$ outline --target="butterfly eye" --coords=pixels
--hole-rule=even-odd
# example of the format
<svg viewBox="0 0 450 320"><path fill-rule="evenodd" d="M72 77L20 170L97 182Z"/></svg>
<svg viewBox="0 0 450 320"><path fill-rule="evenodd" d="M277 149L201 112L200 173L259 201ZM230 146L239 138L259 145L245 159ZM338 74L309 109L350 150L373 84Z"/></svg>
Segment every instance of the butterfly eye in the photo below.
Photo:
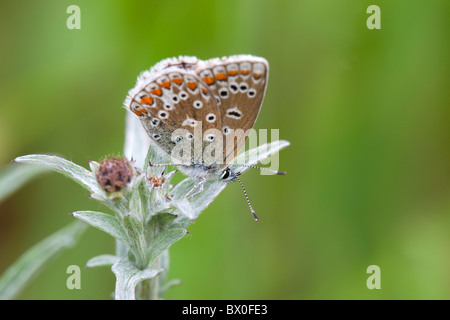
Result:
<svg viewBox="0 0 450 320"><path fill-rule="evenodd" d="M227 169L225 169L222 173L220 177L221 179L225 179L229 178L230 174L230 171L228 167Z"/></svg>

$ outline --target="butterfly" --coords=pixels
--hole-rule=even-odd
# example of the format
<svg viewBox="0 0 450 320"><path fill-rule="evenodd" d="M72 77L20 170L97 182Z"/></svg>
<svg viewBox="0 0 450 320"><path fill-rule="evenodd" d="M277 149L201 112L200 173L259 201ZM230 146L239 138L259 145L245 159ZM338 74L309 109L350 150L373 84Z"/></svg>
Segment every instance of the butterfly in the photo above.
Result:
<svg viewBox="0 0 450 320"><path fill-rule="evenodd" d="M244 145L260 111L267 86L269 67L266 59L250 55L236 55L203 61L193 57L182 56L163 60L139 76L135 87L130 90L124 104L127 109L139 117L143 126L150 137L160 149L174 159L174 163L160 164L149 164L153 166L178 166L179 170L198 181L193 188L184 197L188 199L202 192L204 183L210 179L221 179L228 182L239 180L254 218L258 219L251 205L244 187L239 177L240 173L234 170L230 164ZM279 174L286 173L243 164L242 165Z"/></svg>

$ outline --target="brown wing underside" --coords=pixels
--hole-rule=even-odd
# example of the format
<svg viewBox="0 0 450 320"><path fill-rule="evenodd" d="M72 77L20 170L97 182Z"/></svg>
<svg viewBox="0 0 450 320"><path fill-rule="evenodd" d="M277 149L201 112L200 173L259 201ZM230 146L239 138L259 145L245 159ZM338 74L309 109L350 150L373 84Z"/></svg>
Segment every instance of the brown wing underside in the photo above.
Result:
<svg viewBox="0 0 450 320"><path fill-rule="evenodd" d="M250 56L237 56L229 58L192 62L184 70L183 63L171 65L161 70L155 75L141 81L130 99L127 107L140 118L148 134L164 151L185 163L203 164L207 166L213 166L218 170L225 168L234 158L245 143L248 134L247 130L252 129L258 115L264 95L268 76L268 64L264 59ZM180 149L185 149L187 145L191 146L188 153L179 153Z"/></svg>
<svg viewBox="0 0 450 320"><path fill-rule="evenodd" d="M223 150L225 167L235 158L245 143L248 136L248 130L252 129L257 118L264 96L267 82L268 72L268 64L266 60L261 58L245 56L239 57L240 56L227 59L215 60L207 61L199 64L195 70L203 81L217 98L220 115L222 122L222 130L225 141Z"/></svg>

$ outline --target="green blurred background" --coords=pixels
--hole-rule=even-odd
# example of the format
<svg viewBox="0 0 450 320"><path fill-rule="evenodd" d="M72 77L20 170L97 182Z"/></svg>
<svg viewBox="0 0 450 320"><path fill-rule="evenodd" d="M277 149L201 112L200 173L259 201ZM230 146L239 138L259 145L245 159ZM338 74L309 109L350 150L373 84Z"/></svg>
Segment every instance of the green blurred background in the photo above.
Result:
<svg viewBox="0 0 450 320"><path fill-rule="evenodd" d="M280 153L280 169L288 172L287 176L262 176L256 171L246 173L242 178L261 222L254 223L238 183L230 185L190 228L190 234L172 247L170 277L183 279L183 284L170 290L165 297L169 299L450 299L450 190L449 1L324 0L290 1L243 0L239 1L93 1L32 0L0 2L0 165L4 166L17 156L33 153L57 153L87 168L89 159L100 160L107 154L119 154L123 150L125 109L121 105L138 74L164 58L181 55L194 55L202 59L235 54L252 54L265 57L270 63L270 79L264 104L256 125L257 129L280 129L280 138L291 141L291 146ZM62 176L53 173L40 177L0 204L0 273L28 248L73 220L67 213L79 210L106 210L89 197L86 191ZM114 239L92 227L85 233L78 246L64 253L29 285L19 299L110 299L115 277L108 268L82 269L81 290L68 290L66 268L73 264L83 266L91 256L114 252ZM67 6L77 4L81 10L81 30L69 30L66 26ZM381 7L381 30L368 30L366 8L373 3ZM381 290L368 290L366 268L374 264L381 268Z"/></svg>

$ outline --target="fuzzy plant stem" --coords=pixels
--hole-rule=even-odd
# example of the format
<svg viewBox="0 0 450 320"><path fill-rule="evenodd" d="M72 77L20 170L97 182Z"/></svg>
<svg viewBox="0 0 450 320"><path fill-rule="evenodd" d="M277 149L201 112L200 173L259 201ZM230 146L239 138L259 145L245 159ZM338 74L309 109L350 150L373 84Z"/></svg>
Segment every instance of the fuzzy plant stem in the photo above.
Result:
<svg viewBox="0 0 450 320"><path fill-rule="evenodd" d="M158 276L147 280L149 283L147 294L148 300L158 300L162 298L159 295L159 286L160 288L159 279L160 279ZM160 266L160 258L158 256L154 264L154 268L159 270Z"/></svg>
<svg viewBox="0 0 450 320"><path fill-rule="evenodd" d="M124 154L129 158L133 158L137 165L142 168L146 167L145 162L148 155L148 148L150 148L150 141L147 135L135 117L131 117L127 113L126 120L125 140L124 149ZM142 281L136 291L136 299L143 300L158 300L162 298L160 295L159 287L160 276L155 277ZM158 218L155 224L153 224L151 228L145 228L146 236L147 239L155 239L160 228ZM153 269L161 269L159 256L153 264ZM116 240L116 252L122 251L120 242Z"/></svg>

